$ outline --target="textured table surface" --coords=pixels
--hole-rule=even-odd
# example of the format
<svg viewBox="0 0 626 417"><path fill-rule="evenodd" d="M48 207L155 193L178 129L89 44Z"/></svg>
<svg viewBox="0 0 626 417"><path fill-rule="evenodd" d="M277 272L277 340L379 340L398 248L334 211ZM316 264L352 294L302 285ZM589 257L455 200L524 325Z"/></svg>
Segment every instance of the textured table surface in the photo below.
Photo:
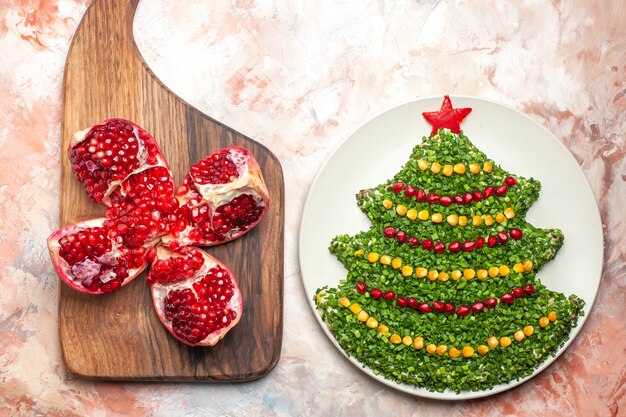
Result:
<svg viewBox="0 0 626 417"><path fill-rule="evenodd" d="M58 280L48 258L45 239L58 225L61 92L64 62L72 35L88 5L72 0L0 0L0 279L0 416L48 416L377 415L461 416L540 415L616 416L626 413L625 215L626 5L623 1L395 1L189 0L185 2L142 0L135 21L135 37L145 60L166 85L196 107L268 146L282 161L286 181L285 339L279 364L268 376L255 382L238 384L191 384L97 383L76 379L63 368L57 332ZM605 240L604 272L594 310L577 339L553 365L523 386L486 399L463 402L437 402L402 394L367 378L334 348L318 325L308 305L299 274L297 240L301 209L311 180L333 148L352 130L380 111L412 98L445 93L471 95L498 100L522 111L549 129L572 152L589 180L601 211Z"/></svg>

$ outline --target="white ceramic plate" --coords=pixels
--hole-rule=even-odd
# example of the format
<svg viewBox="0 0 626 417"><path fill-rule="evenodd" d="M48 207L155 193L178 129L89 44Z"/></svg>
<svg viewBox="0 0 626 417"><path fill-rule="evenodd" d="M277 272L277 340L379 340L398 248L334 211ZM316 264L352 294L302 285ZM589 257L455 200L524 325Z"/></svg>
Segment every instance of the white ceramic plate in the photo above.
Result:
<svg viewBox="0 0 626 417"><path fill-rule="evenodd" d="M555 258L537 274L548 288L568 295L573 293L585 300L584 315L564 346L527 378L496 386L490 390L457 394L453 392L434 393L415 386L400 384L375 375L353 358L348 359L371 377L393 388L419 396L440 399L466 399L487 396L512 388L533 377L553 362L567 347L580 330L592 307L599 285L602 270L603 252L603 239L600 215L592 192L577 162L565 147L547 130L522 113L493 101L470 97L452 96L453 107L472 107L472 111L462 124L463 131L478 148L508 171L526 177L534 177L541 182L542 188L538 201L528 210L527 221L539 228L555 227L561 229L565 236L565 243ZM409 158L412 148L430 133L431 128L420 114L425 111L435 111L440 108L442 96L415 100L388 110L370 120L345 139L329 157L312 183L302 214L299 243L299 254L302 277L307 297L317 319L327 335L339 350L347 356L322 321L312 300L317 289L325 285L335 286L348 274L341 263L327 249L333 237L339 234L353 235L370 227L370 221L357 207L355 195L359 190L376 186L393 177Z"/></svg>

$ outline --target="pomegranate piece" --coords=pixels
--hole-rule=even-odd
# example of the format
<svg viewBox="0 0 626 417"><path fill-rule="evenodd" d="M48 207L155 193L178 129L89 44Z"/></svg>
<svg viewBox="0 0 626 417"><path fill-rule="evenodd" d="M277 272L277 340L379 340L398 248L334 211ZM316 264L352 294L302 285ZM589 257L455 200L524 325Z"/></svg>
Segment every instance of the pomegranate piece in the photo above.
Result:
<svg viewBox="0 0 626 417"><path fill-rule="evenodd" d="M235 276L223 264L200 249L192 247L183 247L175 251L159 246L157 250L154 266L147 277L151 285L151 289L154 307L161 321L166 328L176 339L190 346L214 346L240 321L242 313L242 298Z"/></svg>
<svg viewBox="0 0 626 417"><path fill-rule="evenodd" d="M121 119L109 119L77 133L72 138L68 151L69 158L74 172L93 200L111 206L111 194L117 190L129 177L152 167L161 166L169 173L169 168L154 138L139 126L127 120Z"/></svg>
<svg viewBox="0 0 626 417"><path fill-rule="evenodd" d="M167 244L175 240L182 245L210 246L226 242L237 238L254 228L266 214L269 203L268 193L258 164L249 150L236 146L231 146L212 153L193 166L175 193L180 205L177 219L182 227L173 228L171 235L163 237L163 242Z"/></svg>
<svg viewBox="0 0 626 417"><path fill-rule="evenodd" d="M106 219L98 218L71 225L55 232L48 239L48 246L51 258L56 271L60 278L71 287L82 292L92 294L99 294L116 290L131 281L147 267L148 259L151 255L151 247L140 247L132 249L118 246L110 236L110 232L105 225Z"/></svg>

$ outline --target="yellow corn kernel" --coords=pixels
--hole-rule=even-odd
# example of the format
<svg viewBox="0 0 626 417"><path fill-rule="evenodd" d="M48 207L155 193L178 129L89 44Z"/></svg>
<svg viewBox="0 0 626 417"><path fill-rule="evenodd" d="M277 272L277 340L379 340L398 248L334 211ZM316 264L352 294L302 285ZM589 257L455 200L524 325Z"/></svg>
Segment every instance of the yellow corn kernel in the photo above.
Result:
<svg viewBox="0 0 626 417"><path fill-rule="evenodd" d="M467 225L468 219L466 216L459 216L458 221L459 226L464 227Z"/></svg>
<svg viewBox="0 0 626 417"><path fill-rule="evenodd" d="M440 163L434 162L430 167L431 172L435 174L438 174L441 170L442 167Z"/></svg>
<svg viewBox="0 0 626 417"><path fill-rule="evenodd" d="M400 216L404 216L407 212L407 207L403 205L400 205L396 206L396 213Z"/></svg>
<svg viewBox="0 0 626 417"><path fill-rule="evenodd" d="M490 226L494 224L494 220L493 216L489 215L485 215L484 217L484 221L486 226Z"/></svg>
<svg viewBox="0 0 626 417"><path fill-rule="evenodd" d="M393 205L392 201L385 199L382 203L384 208L387 209L391 209Z"/></svg>
<svg viewBox="0 0 626 417"><path fill-rule="evenodd" d="M454 172L458 174L464 174L466 170L466 168L464 164L462 163L458 163L454 165Z"/></svg>
<svg viewBox="0 0 626 417"><path fill-rule="evenodd" d="M521 273L525 271L524 267L522 263L516 263L513 268L514 272L519 273Z"/></svg>
<svg viewBox="0 0 626 417"><path fill-rule="evenodd" d="M548 315L548 319L552 322L556 321L557 317L557 315L555 311L550 311Z"/></svg>
<svg viewBox="0 0 626 417"><path fill-rule="evenodd" d="M475 163L471 163L469 166L469 171L473 174L477 174L480 172L480 168L479 164Z"/></svg>
<svg viewBox="0 0 626 417"><path fill-rule="evenodd" d="M410 266L406 265L404 266L403 266L401 270L401 274L405 277L411 276L413 273L413 268Z"/></svg>
<svg viewBox="0 0 626 417"><path fill-rule="evenodd" d="M470 280L474 278L476 274L475 270L473 269L471 269L467 268L469 269L464 269L463 274L463 275L466 280Z"/></svg>
<svg viewBox="0 0 626 417"><path fill-rule="evenodd" d="M392 267L395 269L399 269L402 265L402 260L398 258L394 258L391 263Z"/></svg>
<svg viewBox="0 0 626 417"><path fill-rule="evenodd" d="M436 352L439 356L443 356L446 352L447 350L447 346L445 345L440 345L436 347Z"/></svg>
<svg viewBox="0 0 626 417"><path fill-rule="evenodd" d="M438 279L439 274L437 270L432 270L428 272L428 276L429 280L434 281Z"/></svg>
<svg viewBox="0 0 626 417"><path fill-rule="evenodd" d="M429 164L427 161L423 160L418 160L417 162L418 166L421 171L426 171L424 170L428 169Z"/></svg>
<svg viewBox="0 0 626 417"><path fill-rule="evenodd" d="M539 320L539 324L541 328L544 328L548 326L549 325L549 321L548 317L541 317Z"/></svg>
<svg viewBox="0 0 626 417"><path fill-rule="evenodd" d="M491 278L494 278L498 276L499 274L499 268L494 266L488 269L488 273Z"/></svg>
<svg viewBox="0 0 626 417"><path fill-rule="evenodd" d="M487 342L490 348L495 349L499 344L499 342L497 338L493 336L487 340Z"/></svg>
<svg viewBox="0 0 626 417"><path fill-rule="evenodd" d="M379 254L375 252L370 252L367 257L368 261L372 263L374 263L378 261L379 259Z"/></svg>
<svg viewBox="0 0 626 417"><path fill-rule="evenodd" d="M438 276L438 280L442 282L447 282L449 278L448 274L446 272L442 271L443 272L440 272Z"/></svg>
<svg viewBox="0 0 626 417"><path fill-rule="evenodd" d="M441 223L443 219L443 217L441 213L434 213L431 217L431 221L435 223Z"/></svg>
<svg viewBox="0 0 626 417"><path fill-rule="evenodd" d="M501 276L508 276L510 272L510 268L506 265L501 265L499 268L499 272Z"/></svg>
<svg viewBox="0 0 626 417"><path fill-rule="evenodd" d="M397 334L392 334L389 339L389 340L391 343L396 345L401 343L401 337Z"/></svg>
<svg viewBox="0 0 626 417"><path fill-rule="evenodd" d="M433 344L430 344L426 346L426 349L427 353L432 354L434 354L436 352L437 346Z"/></svg>
<svg viewBox="0 0 626 417"><path fill-rule="evenodd" d="M485 161L483 165L483 171L487 173L491 173L493 169L493 163L490 161Z"/></svg>
<svg viewBox="0 0 626 417"><path fill-rule="evenodd" d="M479 280L484 280L488 275L488 271L484 269L480 269L478 270L477 271L477 275L476 275Z"/></svg>
<svg viewBox="0 0 626 417"><path fill-rule="evenodd" d="M511 339L508 337L504 336L500 338L500 346L504 348L509 347L511 343Z"/></svg>
<svg viewBox="0 0 626 417"><path fill-rule="evenodd" d="M346 297L342 297L338 300L340 305L344 307L349 307L350 305L350 300Z"/></svg>
<svg viewBox="0 0 626 417"><path fill-rule="evenodd" d="M403 337L402 342L405 346L411 346L413 342L413 339L411 338L412 337L407 335Z"/></svg>
<svg viewBox="0 0 626 417"><path fill-rule="evenodd" d="M524 332L521 330L519 330L514 333L514 337L516 341L521 342L525 337Z"/></svg>
<svg viewBox="0 0 626 417"><path fill-rule="evenodd" d="M455 226L458 224L459 217L457 215L453 214L447 216L446 220L448 224L454 227Z"/></svg>
<svg viewBox="0 0 626 417"><path fill-rule="evenodd" d="M534 327L529 325L523 328L523 332L525 336L529 337L533 335L534 333Z"/></svg>
<svg viewBox="0 0 626 417"><path fill-rule="evenodd" d="M391 257L388 255L382 255L379 260L381 264L385 265L389 265L391 262Z"/></svg>
<svg viewBox="0 0 626 417"><path fill-rule="evenodd" d="M421 278L423 278L427 276L428 272L426 268L422 267L418 267L415 271L416 273L416 277Z"/></svg>
<svg viewBox="0 0 626 417"><path fill-rule="evenodd" d="M533 267L533 262L529 260L525 261L523 265L524 265L524 270L528 272L532 271Z"/></svg>
<svg viewBox="0 0 626 417"><path fill-rule="evenodd" d="M389 331L388 327L387 326L383 324L379 324L378 329L379 332L384 335L388 333Z"/></svg>
<svg viewBox="0 0 626 417"><path fill-rule="evenodd" d="M448 353L450 357L454 358L458 358L459 357L461 353L460 352L456 347L451 347Z"/></svg>
<svg viewBox="0 0 626 417"><path fill-rule="evenodd" d="M357 303L353 303L355 304L350 305L349 310L354 314L359 314L361 311L362 310L360 305Z"/></svg>
<svg viewBox="0 0 626 417"><path fill-rule="evenodd" d="M365 310L361 310L358 314L357 317L358 321L362 322L366 322L369 317L369 315Z"/></svg>
<svg viewBox="0 0 626 417"><path fill-rule="evenodd" d="M472 225L475 226L480 226L482 223L482 217L477 215L476 215L472 217Z"/></svg>
<svg viewBox="0 0 626 417"><path fill-rule="evenodd" d="M429 214L428 210L422 210L418 212L418 219L424 221L428 219L429 218Z"/></svg>
<svg viewBox="0 0 626 417"><path fill-rule="evenodd" d="M464 357L468 358L473 356L474 354L474 349L470 346L464 346L462 350L462 353Z"/></svg>
<svg viewBox="0 0 626 417"><path fill-rule="evenodd" d="M477 348L477 352L482 355L486 354L489 350L489 347L485 345L479 345Z"/></svg>
<svg viewBox="0 0 626 417"><path fill-rule="evenodd" d="M364 254L364 250L362 249L360 249L354 252L354 256L362 256Z"/></svg>
<svg viewBox="0 0 626 417"><path fill-rule="evenodd" d="M515 212L510 206L509 208L508 208L504 210L504 214L507 219L511 219L514 218L516 213Z"/></svg>
<svg viewBox="0 0 626 417"><path fill-rule="evenodd" d="M454 281L458 281L458 279L460 279L462 275L462 272L459 270L455 270L451 272L451 277Z"/></svg>
<svg viewBox="0 0 626 417"><path fill-rule="evenodd" d="M414 209L411 209L406 212L406 217L410 220L415 220L417 217L418 211Z"/></svg>
<svg viewBox="0 0 626 417"><path fill-rule="evenodd" d="M442 172L445 176L449 176L448 177L452 175L454 171L453 170L453 166L448 164L447 164L445 165L444 166Z"/></svg>
<svg viewBox="0 0 626 417"><path fill-rule="evenodd" d="M413 347L417 350L419 350L423 348L424 346L424 341L423 337L416 337L413 342Z"/></svg>
<svg viewBox="0 0 626 417"><path fill-rule="evenodd" d="M498 223L502 223L504 222L506 218L503 213L498 213L495 218L496 222Z"/></svg>
<svg viewBox="0 0 626 417"><path fill-rule="evenodd" d="M378 322L375 318L370 316L367 320L366 322L366 326L371 329L374 329L378 327Z"/></svg>

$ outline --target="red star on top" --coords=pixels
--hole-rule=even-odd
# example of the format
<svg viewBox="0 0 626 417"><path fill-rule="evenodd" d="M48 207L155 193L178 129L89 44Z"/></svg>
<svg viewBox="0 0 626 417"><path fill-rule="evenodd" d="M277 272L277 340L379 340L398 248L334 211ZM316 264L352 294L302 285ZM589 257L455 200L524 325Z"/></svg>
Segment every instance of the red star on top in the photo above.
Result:
<svg viewBox="0 0 626 417"><path fill-rule="evenodd" d="M436 134L439 128L447 128L456 134L460 133L460 122L471 112L472 108L462 108L454 109L452 106L451 101L448 95L445 95L443 102L439 111L431 112L422 112L423 116L433 127L431 134Z"/></svg>

